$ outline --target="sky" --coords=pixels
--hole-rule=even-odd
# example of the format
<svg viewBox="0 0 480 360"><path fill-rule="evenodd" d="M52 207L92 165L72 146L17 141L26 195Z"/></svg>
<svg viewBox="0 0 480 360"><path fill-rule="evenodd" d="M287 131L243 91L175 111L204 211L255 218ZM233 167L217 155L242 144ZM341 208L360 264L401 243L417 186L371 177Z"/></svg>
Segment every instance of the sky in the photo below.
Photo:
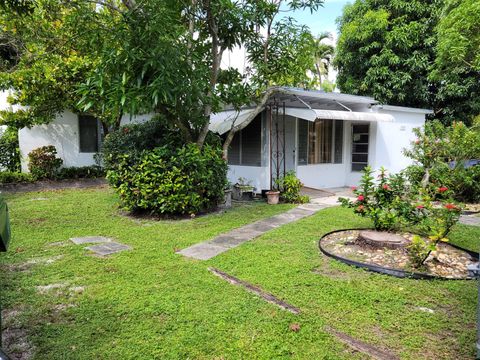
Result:
<svg viewBox="0 0 480 360"><path fill-rule="evenodd" d="M354 2L352 0L326 0L323 7L319 8L316 13L311 14L309 10L303 11L297 11L287 14L296 19L301 24L308 25L314 36L326 31L335 34L337 33L337 27L335 22L337 17L341 16L343 7L348 3Z"/></svg>

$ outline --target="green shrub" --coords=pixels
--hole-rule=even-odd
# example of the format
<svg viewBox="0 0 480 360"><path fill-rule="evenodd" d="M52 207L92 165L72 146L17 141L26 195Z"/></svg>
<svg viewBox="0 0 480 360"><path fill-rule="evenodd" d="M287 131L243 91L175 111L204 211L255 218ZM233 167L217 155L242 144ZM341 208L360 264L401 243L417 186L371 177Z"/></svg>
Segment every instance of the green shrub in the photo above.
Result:
<svg viewBox="0 0 480 360"><path fill-rule="evenodd" d="M66 167L62 168L58 171L57 178L62 179L71 179L92 178L99 178L105 176L105 171L102 167L98 166L85 166L83 167Z"/></svg>
<svg viewBox="0 0 480 360"><path fill-rule="evenodd" d="M480 128L476 127L470 128L460 122L456 122L447 128L438 121L426 122L424 128L414 129L417 139L413 141L410 148L404 150L405 155L413 160L414 164L408 167L405 172L413 185L429 190L434 194L437 187L445 186L451 189L455 200L463 202L480 202L480 166L465 168L465 161L472 159L480 159Z"/></svg>
<svg viewBox="0 0 480 360"><path fill-rule="evenodd" d="M300 195L300 191L303 184L296 176L294 171L290 171L285 174L285 176L278 179L275 182L278 189L281 193L282 200L288 203L308 203L310 200L308 196L304 195Z"/></svg>
<svg viewBox="0 0 480 360"><path fill-rule="evenodd" d="M33 176L31 174L27 173L14 172L6 171L2 171L4 172L0 172L0 183L3 184L17 183L28 182L33 182L34 180Z"/></svg>
<svg viewBox="0 0 480 360"><path fill-rule="evenodd" d="M12 172L18 172L21 170L20 153L18 139L18 129L8 127L0 137L0 171L5 170Z"/></svg>
<svg viewBox="0 0 480 360"><path fill-rule="evenodd" d="M62 166L63 160L56 157L57 153L55 146L50 145L38 148L34 150L28 154L29 162L28 166L31 174L36 179L53 179L57 178L59 168Z"/></svg>
<svg viewBox="0 0 480 360"><path fill-rule="evenodd" d="M171 129L160 117L156 117L146 122L138 124L130 124L122 127L118 130L110 133L105 138L101 151L97 157L97 162L105 167L107 170L115 167L120 158L128 154L131 160L139 158L144 150L150 150L161 146L180 147L183 143L181 135L177 129Z"/></svg>
<svg viewBox="0 0 480 360"><path fill-rule="evenodd" d="M188 144L181 147L163 146L144 151L141 155L132 154L118 155L118 160L107 172L107 178L109 182L119 195L123 207L130 211L146 211L158 214L193 214L214 208L223 199L226 180L227 165L223 159L220 148L206 145L201 150L194 144Z"/></svg>

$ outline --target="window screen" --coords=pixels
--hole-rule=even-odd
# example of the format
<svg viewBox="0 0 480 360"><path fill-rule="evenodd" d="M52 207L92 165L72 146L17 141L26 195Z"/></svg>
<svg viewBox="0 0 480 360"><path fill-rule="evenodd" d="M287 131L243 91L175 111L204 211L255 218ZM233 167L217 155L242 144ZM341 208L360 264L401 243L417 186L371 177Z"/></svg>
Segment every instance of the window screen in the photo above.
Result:
<svg viewBox="0 0 480 360"><path fill-rule="evenodd" d="M343 121L337 120L335 120L335 124L334 143L334 163L338 164L343 162Z"/></svg>
<svg viewBox="0 0 480 360"><path fill-rule="evenodd" d="M352 125L352 171L362 171L368 164L368 157L369 135L369 124L365 125Z"/></svg>
<svg viewBox="0 0 480 360"><path fill-rule="evenodd" d="M93 153L98 151L98 144L99 140L98 133L98 121L95 117L87 115L79 115L79 136L80 152L87 153Z"/></svg>
<svg viewBox="0 0 480 360"><path fill-rule="evenodd" d="M298 164L301 165L305 165L309 162L307 160L308 148L308 133L309 129L308 121L300 119L298 119L298 137L299 135L298 144Z"/></svg>
<svg viewBox="0 0 480 360"><path fill-rule="evenodd" d="M236 133L230 145L228 156L228 163L231 165L261 166L262 129L262 125L261 116L258 116L244 129Z"/></svg>

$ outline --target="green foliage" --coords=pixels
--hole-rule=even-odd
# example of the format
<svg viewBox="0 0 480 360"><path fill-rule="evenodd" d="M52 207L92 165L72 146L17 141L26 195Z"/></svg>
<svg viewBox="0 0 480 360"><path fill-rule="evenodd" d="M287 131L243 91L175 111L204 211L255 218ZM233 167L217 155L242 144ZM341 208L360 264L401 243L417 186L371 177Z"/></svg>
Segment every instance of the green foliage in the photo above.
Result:
<svg viewBox="0 0 480 360"><path fill-rule="evenodd" d="M175 149L167 145L144 151L138 159L133 159L132 155L123 155L118 157L116 166L108 170L106 178L119 195L123 207L130 211L147 211L157 214L194 214L215 208L224 195L227 167L226 163L222 158L221 150L206 144L201 150L194 144L189 144Z"/></svg>
<svg viewBox="0 0 480 360"><path fill-rule="evenodd" d="M12 172L19 172L21 168L20 156L20 152L18 140L18 131L14 128L9 127L3 133L0 133L0 171L5 170Z"/></svg>
<svg viewBox="0 0 480 360"><path fill-rule="evenodd" d="M32 182L35 180L33 176L32 175L28 173L24 173L7 171L4 171L0 172L0 184L20 183L23 182Z"/></svg>
<svg viewBox="0 0 480 360"><path fill-rule="evenodd" d="M167 145L173 148L178 147L182 145L182 136L178 129L168 127L166 123L157 117L144 123L126 125L115 131L109 133L104 140L99 158L100 163L108 170L115 167L120 159L123 155L128 155L131 161L138 159L144 150L150 150L157 147Z"/></svg>
<svg viewBox="0 0 480 360"><path fill-rule="evenodd" d="M57 178L59 170L64 160L57 158L57 152L55 146L50 145L46 146L40 147L30 152L28 155L29 160L28 167L32 176L37 180L42 179L53 179Z"/></svg>
<svg viewBox="0 0 480 360"><path fill-rule="evenodd" d="M55 178L62 179L74 179L95 178L105 177L105 171L102 167L96 166L85 166L81 167L64 167L59 170Z"/></svg>
<svg viewBox="0 0 480 360"><path fill-rule="evenodd" d="M465 162L471 159L480 159L480 127L468 127L460 122L456 122L447 128L438 121L426 122L423 128L413 129L417 139L413 141L409 149L404 149L405 155L412 159L415 163L406 169L406 173L413 184L430 190L430 194L436 194L439 187L446 187L450 189L454 198L459 201L466 202L480 202L480 166L465 167Z"/></svg>
<svg viewBox="0 0 480 360"><path fill-rule="evenodd" d="M336 51L335 64L338 68L337 84L342 92L372 96L383 103L424 108L433 108L436 116L446 123L459 119L470 122L471 118L480 113L480 106L475 100L480 92L479 72L464 71L464 54L471 51L474 55L479 32L476 26L478 17L478 2L474 0L464 2L455 0L447 2L446 9L442 8L445 1L373 0L358 0L345 7L339 22L340 34ZM446 65L440 75L434 68L434 63ZM463 3L461 9L454 7L459 3ZM467 8L473 11L469 15L465 14ZM468 19L468 23L464 22L463 14ZM470 39L475 39L470 46Z"/></svg>
<svg viewBox="0 0 480 360"><path fill-rule="evenodd" d="M285 174L285 176L278 179L274 182L277 188L281 193L282 200L288 203L308 203L310 200L308 196L299 194L303 184L301 182L296 176L294 171L290 171Z"/></svg>
<svg viewBox="0 0 480 360"><path fill-rule="evenodd" d="M408 255L410 262L414 268L419 268L423 265L425 260L431 252L435 250L435 246L431 246L434 245L426 239L418 235L413 235L411 242L408 246Z"/></svg>

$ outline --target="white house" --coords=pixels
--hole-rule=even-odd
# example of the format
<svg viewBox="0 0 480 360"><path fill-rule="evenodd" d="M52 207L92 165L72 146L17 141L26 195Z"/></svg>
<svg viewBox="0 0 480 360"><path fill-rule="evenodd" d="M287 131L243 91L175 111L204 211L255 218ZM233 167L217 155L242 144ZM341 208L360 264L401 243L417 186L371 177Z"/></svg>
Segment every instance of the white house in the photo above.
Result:
<svg viewBox="0 0 480 360"><path fill-rule="evenodd" d="M314 188L328 188L354 185L358 183L362 170L367 164L375 168L383 166L395 173L408 165L409 161L402 153L402 149L409 146L414 137L412 129L423 125L430 110L382 105L372 98L336 93L329 93L291 88L280 88L268 101L266 108L244 129L235 135L229 151L229 167L228 178L233 184L242 178L254 185L257 192L271 188L274 181L288 171L294 171L305 185ZM22 170L27 171L27 156L30 151L43 145L54 145L65 166L85 166L95 164L94 155L99 149L103 137L100 123L93 117L65 111L50 124L21 129L18 134L22 159ZM228 110L212 115L210 129L222 135L229 131L233 123L238 124L245 120L252 109L246 108L240 111ZM132 117L125 115L122 124L147 120L151 115ZM0 108L7 108L6 96L1 95Z"/></svg>
<svg viewBox="0 0 480 360"><path fill-rule="evenodd" d="M336 93L329 93L292 88L280 88L278 93L272 96L266 109L242 131L236 134L229 150L229 182L236 183L240 177L251 183L259 191L272 188L275 179L282 176L285 172L294 171L305 186L313 188L330 188L356 185L360 178L362 169L367 165L376 168L383 166L392 172L398 172L411 163L403 154L402 149L408 147L414 138L413 129L423 125L430 110L386 105L380 105L374 98ZM212 116L211 130L221 134L227 133L233 124L237 125L246 120L251 109L246 108L240 111L228 110Z"/></svg>

